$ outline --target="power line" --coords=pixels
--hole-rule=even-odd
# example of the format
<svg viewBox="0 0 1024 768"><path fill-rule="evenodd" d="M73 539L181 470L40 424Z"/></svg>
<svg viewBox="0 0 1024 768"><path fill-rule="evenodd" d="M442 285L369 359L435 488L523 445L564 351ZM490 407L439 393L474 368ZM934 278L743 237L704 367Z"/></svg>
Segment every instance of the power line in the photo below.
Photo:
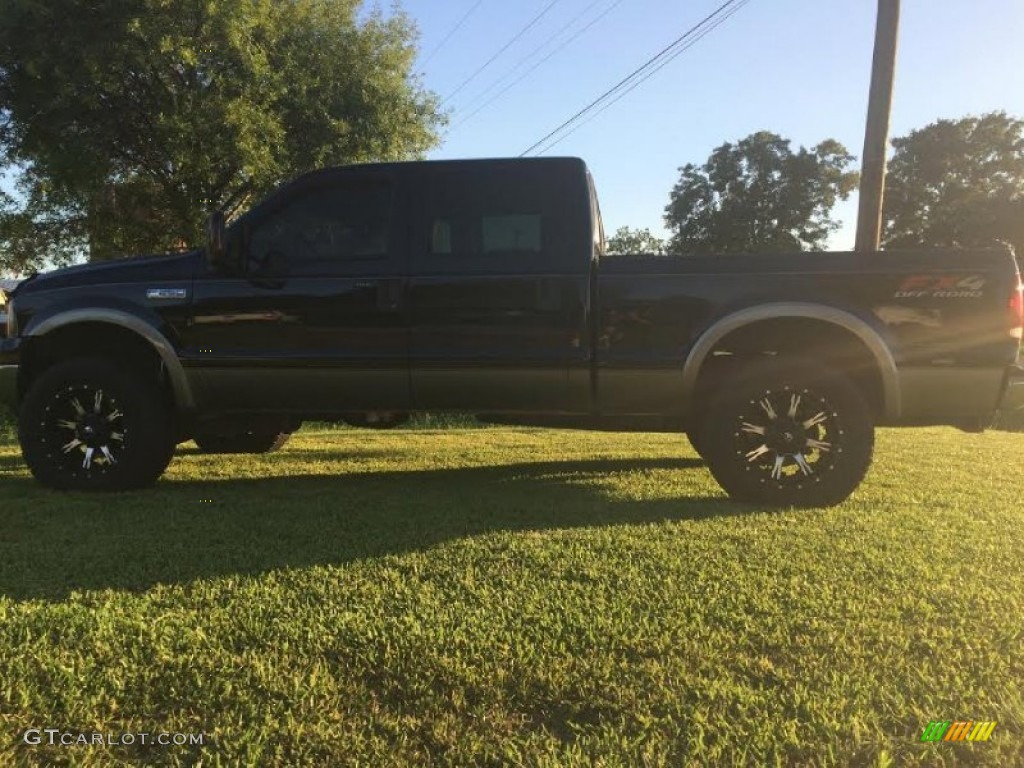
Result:
<svg viewBox="0 0 1024 768"><path fill-rule="evenodd" d="M645 73L610 101L600 107L597 111L583 119L537 153L542 154L552 149L578 130L591 122L616 103L660 71L702 39L720 26L752 0L740 0L736 5L697 34L684 45L656 67Z"/></svg>
<svg viewBox="0 0 1024 768"><path fill-rule="evenodd" d="M525 156L544 144L567 128L580 120L597 107L623 89L629 87L638 78L642 78L658 62L676 53L678 48L697 32L707 25L717 17L741 0L728 0L714 11L688 30L682 35L625 77L563 123L527 149L519 156Z"/></svg>
<svg viewBox="0 0 1024 768"><path fill-rule="evenodd" d="M514 65L468 102L465 108L469 108L482 98L486 97L493 89L503 83L509 76L513 75L523 65L544 49L567 29L574 25L579 19L587 14L591 9L599 4L603 0L593 0L581 11L529 53L518 61Z"/></svg>
<svg viewBox="0 0 1024 768"><path fill-rule="evenodd" d="M478 68L451 93L442 101L442 105L449 101L467 85L471 82L507 50L520 39L542 19L560 0L552 0L536 16L521 29L500 49Z"/></svg>
<svg viewBox="0 0 1024 768"><path fill-rule="evenodd" d="M425 66L445 45L456 33L485 0L477 0L473 6L462 16L440 42L421 63L420 66Z"/></svg>
<svg viewBox="0 0 1024 768"><path fill-rule="evenodd" d="M640 77L640 83L670 61L685 49L679 50L689 39L699 32L700 36L685 46L690 46L718 24L711 24L725 12L738 3L745 4L751 0L728 0L671 43L567 120L524 151L520 156L525 156L544 144L570 126L579 121L599 105L625 88L632 90L631 84ZM710 30L703 30L710 25ZM657 63L657 68L651 71Z"/></svg>
<svg viewBox="0 0 1024 768"><path fill-rule="evenodd" d="M512 88L523 80L589 30L625 0L615 0L612 4L583 27L570 36L556 48L541 59L477 108L461 119L453 126L453 130L471 119L496 101ZM507 72L469 102L467 109L471 107L478 101L499 85L530 59L585 15L592 8L599 4L600 0L596 0L527 56L522 59Z"/></svg>

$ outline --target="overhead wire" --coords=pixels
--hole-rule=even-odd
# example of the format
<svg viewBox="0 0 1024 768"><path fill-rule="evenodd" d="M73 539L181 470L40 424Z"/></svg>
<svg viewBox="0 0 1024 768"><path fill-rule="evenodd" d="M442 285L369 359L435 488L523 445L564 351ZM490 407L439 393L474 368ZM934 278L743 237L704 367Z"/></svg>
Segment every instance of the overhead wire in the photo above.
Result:
<svg viewBox="0 0 1024 768"><path fill-rule="evenodd" d="M549 133L521 153L521 157L527 155L585 117L596 108L626 88L624 95L648 78L708 33L750 0L728 0L721 5L656 54ZM737 4L738 7L719 21L715 21Z"/></svg>
<svg viewBox="0 0 1024 768"><path fill-rule="evenodd" d="M602 20L625 0L614 0L613 3L587 24L564 40L560 45L530 67L519 76L471 112L463 117L453 126L453 130L471 119L499 99L512 88L521 82L531 74ZM595 0L581 12L515 65L507 72L469 102L466 109L470 109L483 97L498 86L518 69L580 19L592 8L598 5L601 0Z"/></svg>
<svg viewBox="0 0 1024 768"><path fill-rule="evenodd" d="M567 120L523 152L520 156L524 156L545 144L553 137L580 120L598 106L623 89L629 87L634 80L641 77L657 63L674 53L676 49L695 33L707 25L731 6L735 5L739 0L727 0L713 12L702 19L683 34L630 73Z"/></svg>
<svg viewBox="0 0 1024 768"><path fill-rule="evenodd" d="M485 0L478 0L456 23L444 37L441 41L428 55L420 64L420 66L425 66L449 41L461 28L469 18Z"/></svg>
<svg viewBox="0 0 1024 768"><path fill-rule="evenodd" d="M485 62L479 67L442 101L442 105L448 102L479 75L506 51L520 39L542 19L557 4L562 0L550 0L536 16L522 28L503 46Z"/></svg>
<svg viewBox="0 0 1024 768"><path fill-rule="evenodd" d="M511 68L501 75L482 91L467 102L467 108L475 103L488 94L539 52L544 49L567 29L603 0L593 0L586 7L536 47L528 54L515 63Z"/></svg>
<svg viewBox="0 0 1024 768"><path fill-rule="evenodd" d="M612 99L598 109L592 114L584 118L559 137L539 151L539 155L552 149L580 129L591 122L596 118L677 58L706 36L723 24L752 0L738 0L736 5L697 34L683 46L655 68L645 73Z"/></svg>

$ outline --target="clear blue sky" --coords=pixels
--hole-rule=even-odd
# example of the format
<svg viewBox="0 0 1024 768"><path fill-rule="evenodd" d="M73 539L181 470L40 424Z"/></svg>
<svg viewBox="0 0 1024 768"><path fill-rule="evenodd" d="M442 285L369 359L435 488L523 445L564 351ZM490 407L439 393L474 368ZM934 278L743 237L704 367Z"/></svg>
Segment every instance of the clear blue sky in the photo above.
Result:
<svg viewBox="0 0 1024 768"><path fill-rule="evenodd" d="M876 10L875 0L752 0L742 10L661 71L559 144L549 154L576 155L588 161L596 179L609 234L620 226L646 227L663 234L661 214L683 163L702 163L714 147L766 128L807 147L827 138L839 139L854 155L861 155ZM526 34L445 104L452 122L431 158L516 156L719 7L723 0L557 0L548 13ZM936 120L1001 109L1024 118L1024 0L903 0L899 56L891 133L896 137ZM421 54L416 66L425 86L446 98L552 1L548 0L484 0L442 48L438 44L479 0L400 0L420 28ZM834 249L852 248L856 196L835 211L846 225L830 242ZM555 55L478 114L466 119L482 102L481 93L493 95L554 49ZM571 43L562 42L607 10L606 15ZM567 24L552 44L527 57Z"/></svg>
<svg viewBox="0 0 1024 768"><path fill-rule="evenodd" d="M661 215L681 164L703 162L714 147L765 128L808 147L827 137L840 140L858 159L861 154L876 11L874 0L754 0L663 70L547 153L582 156L595 176L609 233L623 224L662 232ZM444 105L451 110L451 125L431 158L516 156L717 8L723 0L622 0L600 21L570 44L556 44L613 5L617 0L559 0L533 28ZM1001 109L1024 117L1024 0L904 0L891 134L897 137L936 120ZM417 67L426 86L446 98L551 1L547 0L484 0L442 48L437 45L477 0L404 1L404 9L419 23L422 50ZM566 24L582 14L579 21L517 71L522 72L553 49L558 53L475 117L458 124L482 102L477 97ZM837 250L852 247L856 202L854 197L836 210L846 225L831 242Z"/></svg>

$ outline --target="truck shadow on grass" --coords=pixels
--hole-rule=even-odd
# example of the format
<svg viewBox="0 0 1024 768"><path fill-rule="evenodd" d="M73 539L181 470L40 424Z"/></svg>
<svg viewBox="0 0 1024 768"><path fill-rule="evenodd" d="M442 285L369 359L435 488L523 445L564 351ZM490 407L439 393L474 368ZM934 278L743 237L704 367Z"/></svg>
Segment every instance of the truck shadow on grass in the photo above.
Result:
<svg viewBox="0 0 1024 768"><path fill-rule="evenodd" d="M337 476L281 476L253 479L199 480L163 480L151 491L104 495L55 493L41 488L23 475L0 480L9 500L0 511L0 594L15 599L61 600L74 590L114 589L143 590L158 584L177 584L228 575L254 576L273 569L343 564L350 561L422 550L453 540L492 533L645 524L746 514L757 508L730 503L724 496L687 495L706 490L710 478L700 477L703 461L685 459L595 460L526 463L446 470L364 472ZM671 497L630 499L621 489L665 469L674 471L657 482L668 483Z"/></svg>

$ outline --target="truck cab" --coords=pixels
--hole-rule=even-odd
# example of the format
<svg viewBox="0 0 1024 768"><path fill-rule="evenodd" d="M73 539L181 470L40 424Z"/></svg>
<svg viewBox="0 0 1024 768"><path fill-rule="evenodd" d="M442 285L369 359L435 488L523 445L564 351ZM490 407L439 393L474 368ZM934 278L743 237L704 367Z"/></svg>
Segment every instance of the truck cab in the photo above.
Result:
<svg viewBox="0 0 1024 768"><path fill-rule="evenodd" d="M200 261L190 297L192 320L180 332L180 357L190 371L203 409L227 412L268 406L301 413L394 412L446 409L572 411L587 407L590 346L590 275L599 241L589 199L591 187L584 163L570 158L527 162L473 161L399 164L334 169L305 176L257 206L227 229L225 257L216 265Z"/></svg>

